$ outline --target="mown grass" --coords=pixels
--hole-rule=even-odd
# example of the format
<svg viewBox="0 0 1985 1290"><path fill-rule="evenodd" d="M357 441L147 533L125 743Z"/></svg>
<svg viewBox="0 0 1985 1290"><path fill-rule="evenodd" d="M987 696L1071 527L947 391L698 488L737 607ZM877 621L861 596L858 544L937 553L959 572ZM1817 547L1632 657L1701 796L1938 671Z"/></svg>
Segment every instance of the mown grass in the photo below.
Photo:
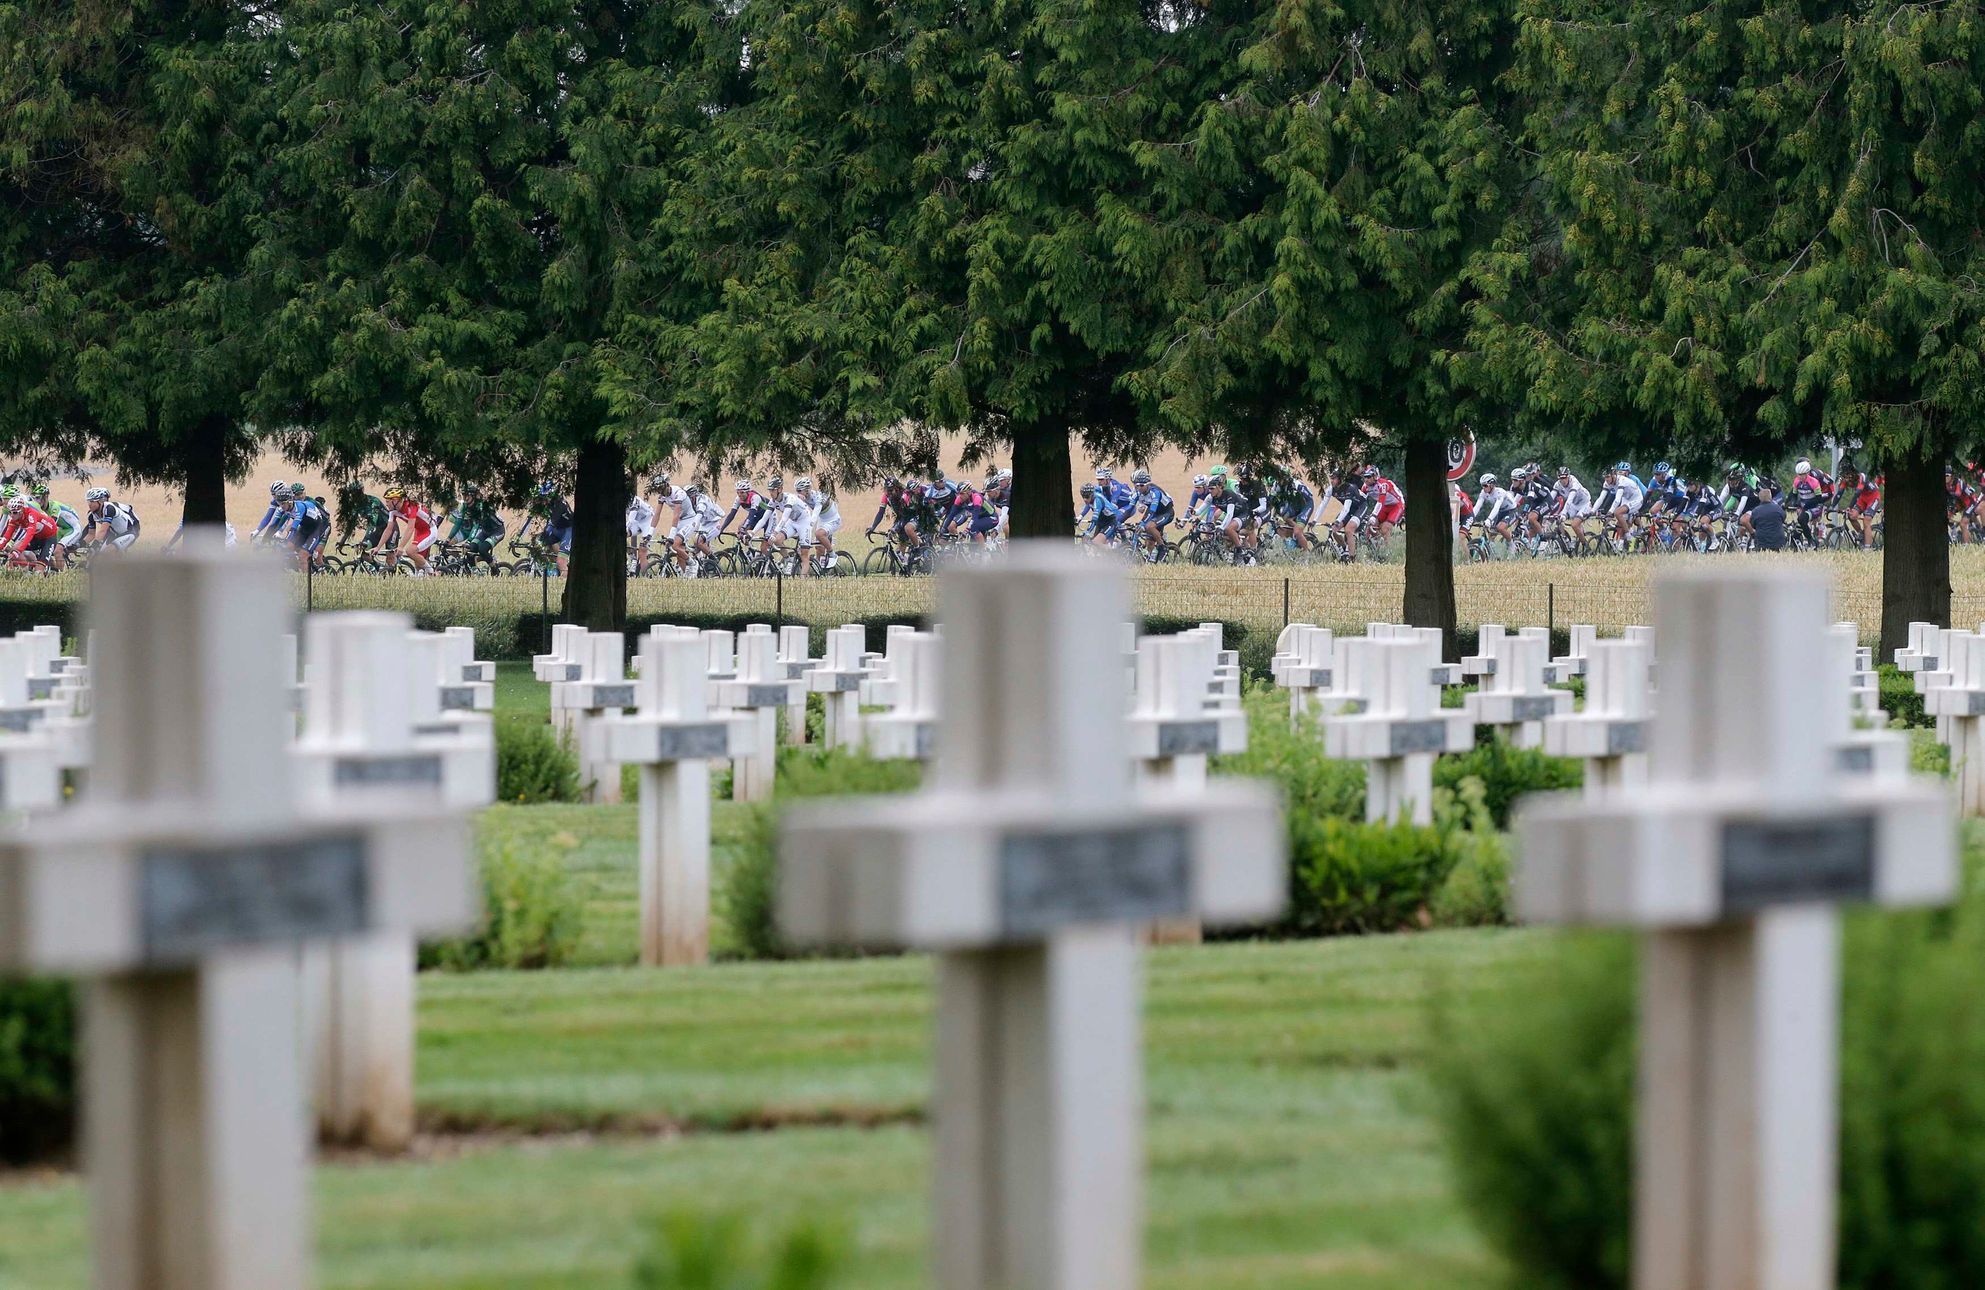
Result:
<svg viewBox="0 0 1985 1290"><path fill-rule="evenodd" d="M929 1160L921 1116L927 1097L931 965L918 957L828 963L734 965L670 973L623 969L422 978L420 1104L428 1120L494 1126L647 1125L647 1137L540 1139L477 1148L458 1158L323 1167L318 1176L323 1286L447 1289L623 1285L645 1218L667 1209L821 1218L846 1230L855 1248L854 1287L921 1286ZM1489 983L1538 952L1540 936L1503 932L1164 949L1151 954L1147 1005L1152 1287L1490 1287L1499 1272L1458 1205L1422 1092L1425 995L1434 981ZM0 1188L0 1284L27 1290L83 1283L79 1187L60 1178Z"/></svg>

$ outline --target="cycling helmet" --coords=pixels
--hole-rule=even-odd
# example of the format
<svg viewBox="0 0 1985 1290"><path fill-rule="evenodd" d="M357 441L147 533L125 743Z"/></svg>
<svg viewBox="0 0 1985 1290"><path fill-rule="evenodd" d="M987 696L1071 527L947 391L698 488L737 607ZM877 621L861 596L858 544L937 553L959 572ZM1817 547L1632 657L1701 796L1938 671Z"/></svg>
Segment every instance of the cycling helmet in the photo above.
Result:
<svg viewBox="0 0 1985 1290"><path fill-rule="evenodd" d="M809 476L803 475L795 478L794 485L796 490L801 492L810 491L814 483Z"/></svg>
<svg viewBox="0 0 1985 1290"><path fill-rule="evenodd" d="M1802 457L1795 462L1795 473L1804 474L1812 472L1813 466L1810 459Z"/></svg>
<svg viewBox="0 0 1985 1290"><path fill-rule="evenodd" d="M86 501L92 502L107 501L110 496L109 489L101 487L95 487L88 490L85 495Z"/></svg>
<svg viewBox="0 0 1985 1290"><path fill-rule="evenodd" d="M1210 471L1210 475L1212 479L1224 479L1228 474L1228 467L1223 464L1212 467Z"/></svg>
<svg viewBox="0 0 1985 1290"><path fill-rule="evenodd" d="M892 490L902 488L902 483L901 479L895 476L890 476L885 479L885 488Z"/></svg>
<svg viewBox="0 0 1985 1290"><path fill-rule="evenodd" d="M1572 472L1568 465L1561 465L1556 472L1559 479L1566 479L1572 477Z"/></svg>
<svg viewBox="0 0 1985 1290"><path fill-rule="evenodd" d="M295 482L289 485L288 491L291 497L298 498L304 497L307 491L305 485L300 482Z"/></svg>
<svg viewBox="0 0 1985 1290"><path fill-rule="evenodd" d="M1741 467L1733 464L1726 473L1726 480L1742 480L1746 474Z"/></svg>
<svg viewBox="0 0 1985 1290"><path fill-rule="evenodd" d="M1106 466L1100 466L1096 469L1095 478L1099 481L1107 481L1113 479L1113 473L1112 469Z"/></svg>
<svg viewBox="0 0 1985 1290"><path fill-rule="evenodd" d="M280 496L284 494L288 491L288 484L282 481L275 481L270 484L269 490L272 497Z"/></svg>
<svg viewBox="0 0 1985 1290"><path fill-rule="evenodd" d="M1198 474L1193 477L1192 482L1195 487L1204 487L1208 485L1209 481L1209 477L1204 474Z"/></svg>
<svg viewBox="0 0 1985 1290"><path fill-rule="evenodd" d="M782 475L775 474L768 479L768 488L782 491L784 483Z"/></svg>
<svg viewBox="0 0 1985 1290"><path fill-rule="evenodd" d="M670 485L670 475L666 472L658 472L650 478L650 490L657 492L666 491Z"/></svg>
<svg viewBox="0 0 1985 1290"><path fill-rule="evenodd" d="M1483 487L1491 487L1498 483L1498 476L1493 473L1485 472L1479 476L1478 481L1479 485Z"/></svg>
<svg viewBox="0 0 1985 1290"><path fill-rule="evenodd" d="M1011 480L1013 476L1011 469L1001 469L998 473L997 477L999 482L1006 482Z"/></svg>
<svg viewBox="0 0 1985 1290"><path fill-rule="evenodd" d="M31 492L37 498L46 499L49 495L49 485L45 482L37 482L31 486Z"/></svg>
<svg viewBox="0 0 1985 1290"><path fill-rule="evenodd" d="M1672 469L1671 464L1665 461L1657 462L1653 472L1657 476L1664 476L1672 473Z"/></svg>
<svg viewBox="0 0 1985 1290"><path fill-rule="evenodd" d="M384 501L397 502L405 499L406 495L403 489L398 486L391 486L383 494Z"/></svg>
<svg viewBox="0 0 1985 1290"><path fill-rule="evenodd" d="M752 486L750 480L742 478L735 482L734 487L734 491L742 493L750 491ZM894 480L889 483L894 487Z"/></svg>
<svg viewBox="0 0 1985 1290"><path fill-rule="evenodd" d="M1370 480L1374 480L1380 478L1380 472L1376 466L1371 465L1367 465L1361 473L1363 478Z"/></svg>
<svg viewBox="0 0 1985 1290"><path fill-rule="evenodd" d="M1080 496L1086 500L1094 497L1096 490L1094 485L1085 483L1081 485L1079 490Z"/></svg>
<svg viewBox="0 0 1985 1290"><path fill-rule="evenodd" d="M1140 486L1151 484L1151 476L1148 470L1140 469L1135 471L1132 477L1132 483Z"/></svg>
<svg viewBox="0 0 1985 1290"><path fill-rule="evenodd" d="M1623 473L1631 473L1632 469L1631 464L1627 461L1623 460L1616 463L1613 468L1616 472Z"/></svg>
<svg viewBox="0 0 1985 1290"><path fill-rule="evenodd" d="M1727 469L1727 475L1734 477L1745 475L1745 469L1741 463L1732 462Z"/></svg>
<svg viewBox="0 0 1985 1290"><path fill-rule="evenodd" d="M684 491L687 496L693 497L702 496L703 490L699 483L693 481L686 486Z"/></svg>
<svg viewBox="0 0 1985 1290"><path fill-rule="evenodd" d="M15 495L7 500L6 505L6 509L10 512L16 512L24 509L27 505L26 500L19 495Z"/></svg>

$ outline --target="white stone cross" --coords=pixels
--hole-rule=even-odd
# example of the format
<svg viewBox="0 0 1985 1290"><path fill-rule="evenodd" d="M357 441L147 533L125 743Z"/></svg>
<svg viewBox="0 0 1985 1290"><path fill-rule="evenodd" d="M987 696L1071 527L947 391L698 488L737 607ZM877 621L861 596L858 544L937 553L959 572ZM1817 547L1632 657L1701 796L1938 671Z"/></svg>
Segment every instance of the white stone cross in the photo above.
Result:
<svg viewBox="0 0 1985 1290"><path fill-rule="evenodd" d="M786 679L799 680L804 684L805 673L813 667L815 662L810 656L809 629L802 625L782 626L777 629L778 645L778 661L784 667ZM805 744L807 736L806 706L803 702L787 710L784 735L787 743L798 745Z"/></svg>
<svg viewBox="0 0 1985 1290"><path fill-rule="evenodd" d="M1209 701L1207 654L1194 640L1180 636L1148 636L1139 643L1137 681L1129 723L1131 755L1137 760L1140 780L1151 786L1196 792L1206 787L1208 756L1240 754L1247 748L1247 718L1242 709Z"/></svg>
<svg viewBox="0 0 1985 1290"><path fill-rule="evenodd" d="M1559 673L1554 679L1566 679L1572 676L1585 675L1591 645L1598 639L1595 626L1588 624L1572 624L1568 630L1568 646L1566 654L1552 660Z"/></svg>
<svg viewBox="0 0 1985 1290"><path fill-rule="evenodd" d="M1632 1283L1640 1290L1686 1287L1827 1290L1834 1286L1839 975L1838 904L1851 900L1903 906L1948 901L1955 885L1954 829L1941 785L1848 780L1832 771L1826 706L1813 700L1835 686L1826 663L1827 583L1816 571L1751 567L1663 578L1654 589L1662 689L1654 724L1649 785L1599 802L1555 797L1519 807L1519 911L1529 921L1623 925L1643 930Z"/></svg>
<svg viewBox="0 0 1985 1290"><path fill-rule="evenodd" d="M53 809L62 802L62 784L56 744L50 729L50 704L43 702L30 703L27 698L28 643L17 637L0 639L0 810L15 812Z"/></svg>
<svg viewBox="0 0 1985 1290"><path fill-rule="evenodd" d="M1278 654L1275 675L1276 684L1290 690L1290 712L1292 721L1300 720L1305 714L1316 712L1322 700L1332 690L1334 679L1333 663L1336 646L1334 635L1330 629L1294 624L1285 636L1288 647L1287 652Z"/></svg>
<svg viewBox="0 0 1985 1290"><path fill-rule="evenodd" d="M823 743L829 749L845 748L858 750L861 746L860 689L868 674L861 661L865 648L865 630L858 625L847 625L827 631L824 657L804 674L809 692L822 694L824 706Z"/></svg>
<svg viewBox="0 0 1985 1290"><path fill-rule="evenodd" d="M494 752L486 717L469 726L450 724L446 735L421 735L422 723L439 717L439 637L413 632L408 614L356 612L313 614L305 627L313 678L306 706L304 728L293 750L297 799L315 813L363 813L381 806L468 810L488 804L494 792ZM308 948L302 957L305 1024L320 1135L329 1142L362 1143L382 1152L405 1150L414 1135L415 941L408 933L389 929Z"/></svg>
<svg viewBox="0 0 1985 1290"><path fill-rule="evenodd" d="M606 715L599 722L605 758L612 764L637 764L640 777L640 834L639 881L641 961L646 966L680 966L707 962L709 937L710 761L739 757L749 751L751 717L711 714L708 704L707 645L692 628L656 629L643 638L635 713Z"/></svg>
<svg viewBox="0 0 1985 1290"><path fill-rule="evenodd" d="M440 634L441 648L438 682L441 686L440 705L445 711L490 712L494 707L495 663L475 659L475 639L473 627L448 627Z"/></svg>
<svg viewBox="0 0 1985 1290"><path fill-rule="evenodd" d="M1864 650L1858 643L1858 632L1853 624L1833 624L1827 631L1827 663L1831 685L1822 693L1827 709L1828 738L1835 751L1837 769L1849 774L1862 774L1897 781L1908 774L1909 748L1907 737L1879 726L1857 729L1857 718L1871 715L1884 721L1886 716L1863 699L1874 699L1878 689L1874 674L1860 670ZM1976 681L1980 688L1981 709L1985 709L1985 670L1981 670ZM1964 685L1968 668L1960 663L1953 679ZM1953 771L1959 769L1953 757Z"/></svg>
<svg viewBox="0 0 1985 1290"><path fill-rule="evenodd" d="M736 640L737 679L714 685L716 706L744 714L749 747L733 764L733 800L764 801L773 796L777 762L778 722L780 710L805 704L804 682L788 678L787 668L776 657L777 642L769 626L752 625Z"/></svg>
<svg viewBox="0 0 1985 1290"><path fill-rule="evenodd" d="M1608 797L1645 782L1647 741L1652 706L1648 675L1651 664L1649 647L1637 641L1587 639L1579 660L1586 681L1584 708L1581 712L1559 711L1543 719L1543 750L1552 756L1581 758L1584 764L1584 791L1588 798Z"/></svg>
<svg viewBox="0 0 1985 1290"><path fill-rule="evenodd" d="M1505 629L1501 624L1483 623L1478 627L1477 654L1460 659L1460 668L1464 678L1486 677L1494 674L1496 666L1497 645L1505 638Z"/></svg>
<svg viewBox="0 0 1985 1290"><path fill-rule="evenodd" d="M1896 651L1894 661L1899 670L1905 673L1913 673L1919 670L1936 670L1939 666L1938 646L1941 629L1936 623L1916 621L1907 624L1907 645Z"/></svg>
<svg viewBox="0 0 1985 1290"><path fill-rule="evenodd" d="M101 734L91 798L65 817L59 834L16 833L0 846L0 970L84 977L82 1100L96 1285L117 1290L300 1290L309 1283L308 1136L297 1021L296 945L390 928L437 933L467 925L475 908L465 819L383 809L359 819L302 814L291 791L280 639L289 612L283 573L275 564L227 556L215 540L167 557L129 554L94 571L93 619L103 628L96 677Z"/></svg>
<svg viewBox="0 0 1985 1290"><path fill-rule="evenodd" d="M621 799L621 779L618 768L604 750L600 733L602 718L636 704L636 684L626 678L625 640L619 632L582 632L567 642L571 653L562 675L554 675L551 691L551 708L554 714L568 714L578 756L580 780L587 802L618 803Z"/></svg>
<svg viewBox="0 0 1985 1290"><path fill-rule="evenodd" d="M1464 708L1473 724L1493 726L1506 732L1515 747L1535 748L1542 742L1542 720L1571 710L1573 697L1569 691L1548 686L1545 679L1549 641L1526 630L1515 635L1502 635L1495 641L1491 667L1480 690L1464 697Z"/></svg>
<svg viewBox="0 0 1985 1290"><path fill-rule="evenodd" d="M1939 632L1940 669L1950 682L1932 689L1925 696L1925 711L1936 717L1949 745L1952 776L1957 782L1960 811L1967 816L1985 815L1985 636L1963 631Z"/></svg>
<svg viewBox="0 0 1985 1290"><path fill-rule="evenodd" d="M928 761L934 756L939 725L943 643L936 634L911 630L890 636L890 681L892 705L889 711L864 716L864 737L867 754L877 758Z"/></svg>
<svg viewBox="0 0 1985 1290"><path fill-rule="evenodd" d="M1284 838L1271 796L1251 785L1218 783L1195 795L1135 792L1121 704L1119 624L1128 607L1122 571L1053 543L1016 542L998 565L950 569L939 578L946 696L935 772L923 792L902 798L810 805L789 814L781 849L780 924L797 942L935 948L939 953L934 1108L936 1283L944 1290L1133 1290L1140 1282L1142 1207L1139 927L1158 920L1251 921L1274 916L1285 900Z"/></svg>
<svg viewBox="0 0 1985 1290"><path fill-rule="evenodd" d="M1432 765L1439 753L1464 751L1473 745L1473 721L1462 711L1441 709L1438 688L1430 679L1424 646L1418 639L1365 637L1340 642L1347 682L1364 701L1360 710L1326 717L1323 730L1327 756L1367 761L1366 819L1392 820L1403 814L1417 824L1432 822Z"/></svg>

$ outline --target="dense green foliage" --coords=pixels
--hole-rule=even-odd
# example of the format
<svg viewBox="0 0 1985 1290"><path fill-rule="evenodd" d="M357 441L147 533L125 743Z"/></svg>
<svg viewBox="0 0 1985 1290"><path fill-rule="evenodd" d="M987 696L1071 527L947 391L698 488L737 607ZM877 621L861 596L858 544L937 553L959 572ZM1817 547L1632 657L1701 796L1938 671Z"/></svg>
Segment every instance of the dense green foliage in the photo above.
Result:
<svg viewBox="0 0 1985 1290"><path fill-rule="evenodd" d="M495 727L497 751L497 801L518 804L579 801L581 788L577 758L569 743L560 739L548 725L498 721Z"/></svg>
<svg viewBox="0 0 1985 1290"><path fill-rule="evenodd" d="M1633 958L1628 937L1568 936L1556 957L1504 982L1507 998L1488 1007L1479 995L1438 1009L1435 1080L1456 1172L1487 1233L1529 1285L1600 1290L1627 1285L1635 1009ZM1985 1055L1985 1004L1974 987L1977 961L1985 948L1985 902L1975 886L1979 857L1972 854L1973 888L1956 913L1858 914L1848 921L1844 963L1840 1174L1842 1287L1957 1286L1985 1279L1985 1091L1973 1075Z"/></svg>
<svg viewBox="0 0 1985 1290"><path fill-rule="evenodd" d="M421 964L454 970L499 969L540 969L560 966L570 959L580 940L583 905L577 885L558 855L527 849L503 839L487 841L479 849L479 873L483 899L483 916L477 928L466 936L422 947Z"/></svg>
<svg viewBox="0 0 1985 1290"><path fill-rule="evenodd" d="M1483 787L1484 803L1496 828L1507 828L1514 803L1522 794L1577 789L1583 782L1582 766L1576 760L1549 756L1540 750L1516 748L1498 735L1482 742L1465 754L1440 756L1434 764L1435 787L1456 790L1465 780L1474 779Z"/></svg>
<svg viewBox="0 0 1985 1290"><path fill-rule="evenodd" d="M16 1163L30 1161L66 1145L72 1132L76 1108L75 1070L76 1022L72 988L66 981L0 981L0 1162Z"/></svg>
<svg viewBox="0 0 1985 1290"><path fill-rule="evenodd" d="M740 1218L711 1219L690 1213L665 1217L657 1222L650 1248L636 1265L632 1283L634 1290L824 1290L841 1282L839 1271L844 1261L840 1242L815 1226L803 1223L774 1237L756 1236Z"/></svg>

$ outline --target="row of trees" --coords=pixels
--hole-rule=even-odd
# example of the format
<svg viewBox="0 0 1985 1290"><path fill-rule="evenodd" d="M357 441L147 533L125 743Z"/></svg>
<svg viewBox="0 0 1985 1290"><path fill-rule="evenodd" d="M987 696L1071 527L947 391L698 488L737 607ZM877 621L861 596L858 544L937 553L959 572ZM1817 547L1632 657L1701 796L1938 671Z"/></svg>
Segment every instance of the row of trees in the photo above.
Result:
<svg viewBox="0 0 1985 1290"><path fill-rule="evenodd" d="M1968 446L1979 389L1980 22L1974 6L1426 0L788 0L698 4L677 0L16 0L0 17L0 446L52 456L109 455L127 475L183 486L188 520L218 519L224 480L271 442L300 460L510 482L571 472L578 520L567 612L600 625L623 616L619 516L630 465L680 455L826 461L848 477L931 458L941 429L1014 463L1016 533L1067 532L1071 441L1118 460L1170 443L1237 459L1359 453L1374 432L1406 463L1409 620L1454 625L1443 444L1476 425L1607 451L1659 452L1698 467L1837 437L1860 439L1889 478L1885 646L1908 619L1948 612L1940 466Z"/></svg>

